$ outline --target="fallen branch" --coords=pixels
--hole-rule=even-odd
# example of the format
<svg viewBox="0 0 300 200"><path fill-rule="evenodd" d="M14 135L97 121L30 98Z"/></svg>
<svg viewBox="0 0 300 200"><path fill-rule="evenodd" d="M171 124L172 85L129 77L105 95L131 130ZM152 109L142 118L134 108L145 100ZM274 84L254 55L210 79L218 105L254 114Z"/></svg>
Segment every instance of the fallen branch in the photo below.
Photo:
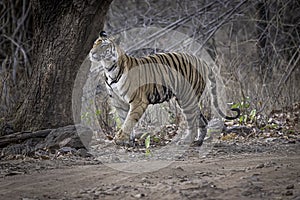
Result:
<svg viewBox="0 0 300 200"><path fill-rule="evenodd" d="M18 142L21 142L27 139L32 138L44 138L54 129L44 129L46 130L41 130L34 132L18 132L13 134L2 136L0 138L0 148L2 148L10 144Z"/></svg>

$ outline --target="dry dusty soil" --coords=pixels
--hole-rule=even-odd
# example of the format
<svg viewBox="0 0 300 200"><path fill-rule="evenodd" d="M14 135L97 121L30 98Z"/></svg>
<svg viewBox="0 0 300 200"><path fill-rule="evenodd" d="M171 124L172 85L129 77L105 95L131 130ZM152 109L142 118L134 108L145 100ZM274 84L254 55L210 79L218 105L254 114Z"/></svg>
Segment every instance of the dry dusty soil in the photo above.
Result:
<svg viewBox="0 0 300 200"><path fill-rule="evenodd" d="M220 142L214 146L210 153L202 157L197 156L191 147L185 154L164 167L154 171L139 173L132 173L125 170L116 170L116 168L127 169L131 165L123 162L105 163L93 158L62 157L54 160L23 158L12 160L1 161L0 196L2 200L19 199L27 200L34 199L296 199L300 200L300 141L286 142L270 142L234 143ZM155 160L142 162L139 167L162 164L163 160ZM129 170L135 171L137 164Z"/></svg>

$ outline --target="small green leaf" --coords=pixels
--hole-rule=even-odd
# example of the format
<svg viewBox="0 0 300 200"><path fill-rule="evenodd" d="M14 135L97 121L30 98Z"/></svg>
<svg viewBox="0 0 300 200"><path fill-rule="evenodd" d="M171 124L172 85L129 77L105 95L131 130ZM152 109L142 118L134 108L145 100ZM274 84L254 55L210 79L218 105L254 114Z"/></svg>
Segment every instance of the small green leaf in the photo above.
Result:
<svg viewBox="0 0 300 200"><path fill-rule="evenodd" d="M241 102L240 103L240 108L244 108L244 101L243 101Z"/></svg>
<svg viewBox="0 0 300 200"><path fill-rule="evenodd" d="M149 134L145 140L145 146L147 150L150 146L150 136Z"/></svg>
<svg viewBox="0 0 300 200"><path fill-rule="evenodd" d="M286 129L287 133L295 133L296 131L292 129L288 129L287 131Z"/></svg>
<svg viewBox="0 0 300 200"><path fill-rule="evenodd" d="M143 133L140 138L141 139L147 138L146 137L146 136L150 135L146 132L147 133Z"/></svg>
<svg viewBox="0 0 300 200"><path fill-rule="evenodd" d="M231 107L232 109L236 108L240 108L240 103L235 103L237 104L233 104Z"/></svg>
<svg viewBox="0 0 300 200"><path fill-rule="evenodd" d="M95 114L97 115L101 115L101 110L99 110L97 109Z"/></svg>
<svg viewBox="0 0 300 200"><path fill-rule="evenodd" d="M153 136L153 141L157 143L159 143L161 139L160 138L155 136L154 138Z"/></svg>
<svg viewBox="0 0 300 200"><path fill-rule="evenodd" d="M150 149L146 149L145 154L146 156L150 156L151 154L151 153Z"/></svg>
<svg viewBox="0 0 300 200"><path fill-rule="evenodd" d="M244 106L244 108L249 108L250 107L250 103L248 103L246 102Z"/></svg>
<svg viewBox="0 0 300 200"><path fill-rule="evenodd" d="M244 119L243 115L239 117L239 123L241 124L244 120Z"/></svg>
<svg viewBox="0 0 300 200"><path fill-rule="evenodd" d="M244 119L243 122L246 123L247 122L248 116L246 115L244 115Z"/></svg>
<svg viewBox="0 0 300 200"><path fill-rule="evenodd" d="M114 119L116 123L116 125L118 129L121 128L122 124L121 119L116 115L114 115Z"/></svg>
<svg viewBox="0 0 300 200"><path fill-rule="evenodd" d="M251 110L251 111L249 115L251 121L253 121L255 119L256 115L256 109L255 109Z"/></svg>

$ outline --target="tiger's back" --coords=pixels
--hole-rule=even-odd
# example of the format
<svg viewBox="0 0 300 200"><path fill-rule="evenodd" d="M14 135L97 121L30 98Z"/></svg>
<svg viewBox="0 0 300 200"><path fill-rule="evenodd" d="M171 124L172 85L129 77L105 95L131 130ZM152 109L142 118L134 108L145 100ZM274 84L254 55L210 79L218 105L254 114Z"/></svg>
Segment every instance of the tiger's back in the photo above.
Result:
<svg viewBox="0 0 300 200"><path fill-rule="evenodd" d="M121 98L123 98L123 94L127 95L127 102L130 103L136 98L140 98L150 104L155 104L170 100L174 96L178 98L187 95L192 96L190 95L196 96L197 100L199 101L201 95L204 90L206 83L202 75L200 66L204 64L198 59L192 55L181 53L162 53L140 58L136 58L125 55L120 65L124 66L123 72L127 74L126 78L120 80L118 90ZM107 83L110 87L111 84Z"/></svg>

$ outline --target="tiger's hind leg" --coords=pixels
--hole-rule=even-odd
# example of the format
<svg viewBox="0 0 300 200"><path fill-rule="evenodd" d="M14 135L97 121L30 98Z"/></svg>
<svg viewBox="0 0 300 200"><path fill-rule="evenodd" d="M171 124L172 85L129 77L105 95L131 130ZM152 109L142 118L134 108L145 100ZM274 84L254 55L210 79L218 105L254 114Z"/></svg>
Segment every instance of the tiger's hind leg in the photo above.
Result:
<svg viewBox="0 0 300 200"><path fill-rule="evenodd" d="M182 102L178 101L182 110L186 118L186 119L188 126L188 130L186 131L186 135L182 138L179 144L190 144L194 146L201 146L203 142L206 135L206 131L207 121L201 112L199 107L198 105L198 101L194 100L189 100L185 102Z"/></svg>
<svg viewBox="0 0 300 200"><path fill-rule="evenodd" d="M132 146L131 142L133 142L132 140L134 139L130 138L130 135L134 127L137 123L144 113L148 105L147 103L142 102L138 100L136 100L130 103L130 108L127 116L120 130L118 131L113 140L114 140L115 144L119 145L128 146L126 145Z"/></svg>
<svg viewBox="0 0 300 200"><path fill-rule="evenodd" d="M200 113L198 117L199 122L199 126L197 132L197 136L192 145L195 146L200 146L202 145L207 132L207 125L208 123L206 119L199 109L199 113Z"/></svg>

